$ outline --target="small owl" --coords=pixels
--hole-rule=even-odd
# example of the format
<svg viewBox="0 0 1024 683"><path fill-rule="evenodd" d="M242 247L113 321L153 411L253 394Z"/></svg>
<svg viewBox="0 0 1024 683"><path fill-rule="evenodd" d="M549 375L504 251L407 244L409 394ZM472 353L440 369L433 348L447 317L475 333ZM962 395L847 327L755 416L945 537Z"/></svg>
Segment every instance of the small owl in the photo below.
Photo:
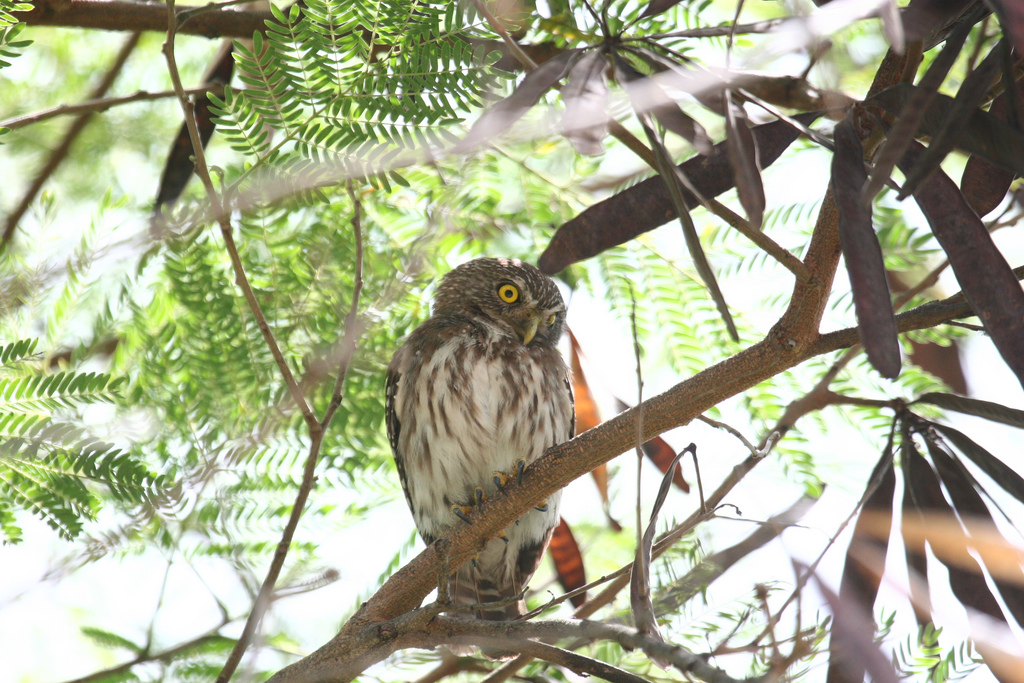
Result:
<svg viewBox="0 0 1024 683"><path fill-rule="evenodd" d="M455 268L442 279L435 296L432 317L417 328L396 352L388 369L386 391L386 425L401 481L418 530L428 546L461 521L474 503L496 493L547 449L574 436L574 406L568 370L557 347L565 325L565 305L555 283L534 267L515 259L481 258ZM557 492L543 505L523 516L504 536L489 540L474 562L463 565L452 575L451 594L457 604L493 603L519 594L537 568L559 518ZM526 604L522 601L477 612L480 619L509 620L523 613Z"/></svg>

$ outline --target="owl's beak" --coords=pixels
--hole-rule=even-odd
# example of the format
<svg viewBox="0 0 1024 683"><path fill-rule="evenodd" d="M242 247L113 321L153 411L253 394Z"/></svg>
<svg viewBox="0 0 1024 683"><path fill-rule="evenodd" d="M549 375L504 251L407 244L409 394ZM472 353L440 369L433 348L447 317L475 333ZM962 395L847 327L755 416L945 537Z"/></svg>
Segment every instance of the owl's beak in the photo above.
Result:
<svg viewBox="0 0 1024 683"><path fill-rule="evenodd" d="M540 323L540 316L538 312L534 311L530 311L525 319L515 326L516 331L520 336L524 345L528 345L534 339Z"/></svg>

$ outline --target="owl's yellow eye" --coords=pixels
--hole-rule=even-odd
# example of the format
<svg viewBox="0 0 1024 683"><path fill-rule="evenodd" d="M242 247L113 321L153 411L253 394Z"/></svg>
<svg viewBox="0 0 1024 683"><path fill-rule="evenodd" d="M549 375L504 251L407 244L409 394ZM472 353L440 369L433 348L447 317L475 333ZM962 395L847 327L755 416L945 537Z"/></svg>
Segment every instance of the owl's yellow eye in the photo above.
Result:
<svg viewBox="0 0 1024 683"><path fill-rule="evenodd" d="M509 303L513 303L517 301L519 297L519 290L514 285L506 283L499 286L497 292L502 301Z"/></svg>
<svg viewBox="0 0 1024 683"><path fill-rule="evenodd" d="M549 326L553 325L556 319L556 315L552 314L548 319L546 323Z"/></svg>

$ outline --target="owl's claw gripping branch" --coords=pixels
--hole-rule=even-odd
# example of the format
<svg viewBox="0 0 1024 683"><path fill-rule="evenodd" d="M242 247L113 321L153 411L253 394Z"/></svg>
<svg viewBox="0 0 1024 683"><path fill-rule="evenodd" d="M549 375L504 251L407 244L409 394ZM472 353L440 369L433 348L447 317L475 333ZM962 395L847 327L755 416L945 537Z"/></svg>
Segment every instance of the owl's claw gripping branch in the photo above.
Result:
<svg viewBox="0 0 1024 683"><path fill-rule="evenodd" d="M521 484L524 471L528 467L525 459L520 458L515 464L515 468L513 473L507 473L499 471L492 472L492 480L498 490L504 492L505 488L514 477L517 483Z"/></svg>
<svg viewBox="0 0 1024 683"><path fill-rule="evenodd" d="M451 507L452 512L467 524L472 524L472 522L468 515L473 510L473 506L466 506L454 504Z"/></svg>
<svg viewBox="0 0 1024 683"><path fill-rule="evenodd" d="M539 505L535 506L535 510L542 512L546 512L548 509L548 505L547 501L542 501Z"/></svg>

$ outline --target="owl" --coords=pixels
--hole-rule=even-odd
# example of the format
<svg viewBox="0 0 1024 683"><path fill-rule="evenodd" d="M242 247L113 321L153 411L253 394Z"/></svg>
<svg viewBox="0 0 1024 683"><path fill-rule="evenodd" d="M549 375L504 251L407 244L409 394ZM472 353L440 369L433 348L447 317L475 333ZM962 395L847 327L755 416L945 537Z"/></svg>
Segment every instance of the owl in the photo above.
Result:
<svg viewBox="0 0 1024 683"><path fill-rule="evenodd" d="M565 325L565 304L554 282L532 266L515 259L480 258L453 269L440 282L434 298L432 316L414 331L393 356L386 377L386 426L399 475L419 533L429 545L464 519L474 504L499 492L547 449L574 436L574 405L568 369L557 347ZM511 526L502 536L489 540L475 559L459 568L451 578L451 597L458 604L494 603L519 595L537 568L558 520L558 492ZM478 618L510 621L525 611L523 600L477 611Z"/></svg>

